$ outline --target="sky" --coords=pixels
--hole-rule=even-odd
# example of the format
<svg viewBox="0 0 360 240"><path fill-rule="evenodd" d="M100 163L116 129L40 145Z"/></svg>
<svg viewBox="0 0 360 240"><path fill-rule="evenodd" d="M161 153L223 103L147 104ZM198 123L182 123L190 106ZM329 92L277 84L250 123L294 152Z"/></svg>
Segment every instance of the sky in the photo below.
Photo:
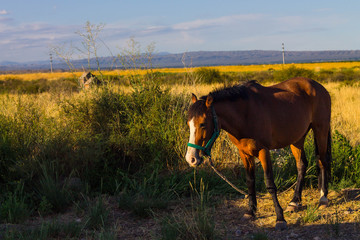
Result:
<svg viewBox="0 0 360 240"><path fill-rule="evenodd" d="M98 55L103 56L116 55L126 49L129 40L133 39L141 45L144 49L152 43L155 47L155 53L160 52L180 53L194 51L280 50L283 42L287 51L318 50L360 50L360 13L360 0L303 0L299 1L265 0L131 0L22 0L0 0L0 62L8 61L21 62L48 60L52 48L59 48L68 53L72 52L72 58L80 58L85 57L77 50L84 50L81 44L84 39L78 33L84 33L87 21L94 25L102 25L98 40Z"/></svg>

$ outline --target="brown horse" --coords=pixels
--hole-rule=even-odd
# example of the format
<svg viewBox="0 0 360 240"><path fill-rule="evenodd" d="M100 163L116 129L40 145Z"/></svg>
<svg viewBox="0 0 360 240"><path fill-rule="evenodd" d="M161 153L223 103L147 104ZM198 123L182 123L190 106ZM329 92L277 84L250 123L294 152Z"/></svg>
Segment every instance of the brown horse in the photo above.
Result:
<svg viewBox="0 0 360 240"><path fill-rule="evenodd" d="M193 94L192 99L193 103L189 109L187 122L190 128L190 138L186 155L186 161L193 167L202 163L202 155L210 155L210 151L220 129L226 130L231 140L237 147L246 170L246 179L249 197L249 208L242 218L249 219L254 218L257 207L255 188L255 157L259 159L263 167L266 186L273 199L277 220L276 227L281 229L286 228L286 222L283 215L283 211L277 199L277 189L274 183L273 173L269 150L281 148L289 145L296 160L298 175L294 195L288 207L289 210L295 210L301 205L301 194L304 183L306 169L308 164L304 150L304 141L309 130L313 129L318 166L320 170L318 180L320 192L320 206L327 206L328 180L330 175L331 149L330 125L331 105L330 95L325 88L314 80L298 77L269 87L265 87L253 81L247 83L214 91L199 99Z"/></svg>

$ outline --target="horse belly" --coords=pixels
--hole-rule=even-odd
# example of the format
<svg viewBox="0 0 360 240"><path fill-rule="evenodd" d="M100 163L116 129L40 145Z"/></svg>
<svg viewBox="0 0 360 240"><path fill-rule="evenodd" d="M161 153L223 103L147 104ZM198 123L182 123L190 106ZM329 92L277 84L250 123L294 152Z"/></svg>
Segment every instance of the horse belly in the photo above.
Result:
<svg viewBox="0 0 360 240"><path fill-rule="evenodd" d="M271 145L270 149L281 148L297 142L304 137L304 135L308 132L311 121L311 113L310 109L306 109L306 107L289 107L280 111L276 111L279 113L271 119Z"/></svg>

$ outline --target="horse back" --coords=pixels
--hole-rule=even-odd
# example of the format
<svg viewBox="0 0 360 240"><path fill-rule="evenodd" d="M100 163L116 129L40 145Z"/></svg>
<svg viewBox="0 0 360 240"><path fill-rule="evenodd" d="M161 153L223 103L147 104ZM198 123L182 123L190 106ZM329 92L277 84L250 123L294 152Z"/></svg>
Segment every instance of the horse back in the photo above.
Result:
<svg viewBox="0 0 360 240"><path fill-rule="evenodd" d="M322 85L311 79L299 77L297 77L269 87L259 87L253 89L254 95L253 109L256 109L255 114L262 119L260 124L252 129L262 129L262 135L269 148L279 148L293 143L299 140L305 135L312 124L323 125L329 125L330 121L330 95Z"/></svg>
<svg viewBox="0 0 360 240"><path fill-rule="evenodd" d="M319 83L311 79L302 77L296 77L298 78L293 78L286 81L269 87L270 88L283 90L284 98L285 101L291 101L295 96L298 101L300 101L310 109L313 118L317 116L317 115L325 117L330 121L331 105L331 99L329 94L327 90ZM276 99L276 94L274 96ZM300 103L297 104L300 105Z"/></svg>

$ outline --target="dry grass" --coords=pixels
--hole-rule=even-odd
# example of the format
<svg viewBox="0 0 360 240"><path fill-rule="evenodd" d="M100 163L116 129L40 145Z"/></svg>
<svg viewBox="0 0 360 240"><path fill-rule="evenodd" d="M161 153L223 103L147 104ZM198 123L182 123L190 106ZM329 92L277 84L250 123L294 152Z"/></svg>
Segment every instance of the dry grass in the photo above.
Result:
<svg viewBox="0 0 360 240"><path fill-rule="evenodd" d="M329 91L331 95L332 99L332 128L337 130L348 138L353 146L360 144L360 84L350 86L339 84L331 83L333 84L326 84L325 86Z"/></svg>

